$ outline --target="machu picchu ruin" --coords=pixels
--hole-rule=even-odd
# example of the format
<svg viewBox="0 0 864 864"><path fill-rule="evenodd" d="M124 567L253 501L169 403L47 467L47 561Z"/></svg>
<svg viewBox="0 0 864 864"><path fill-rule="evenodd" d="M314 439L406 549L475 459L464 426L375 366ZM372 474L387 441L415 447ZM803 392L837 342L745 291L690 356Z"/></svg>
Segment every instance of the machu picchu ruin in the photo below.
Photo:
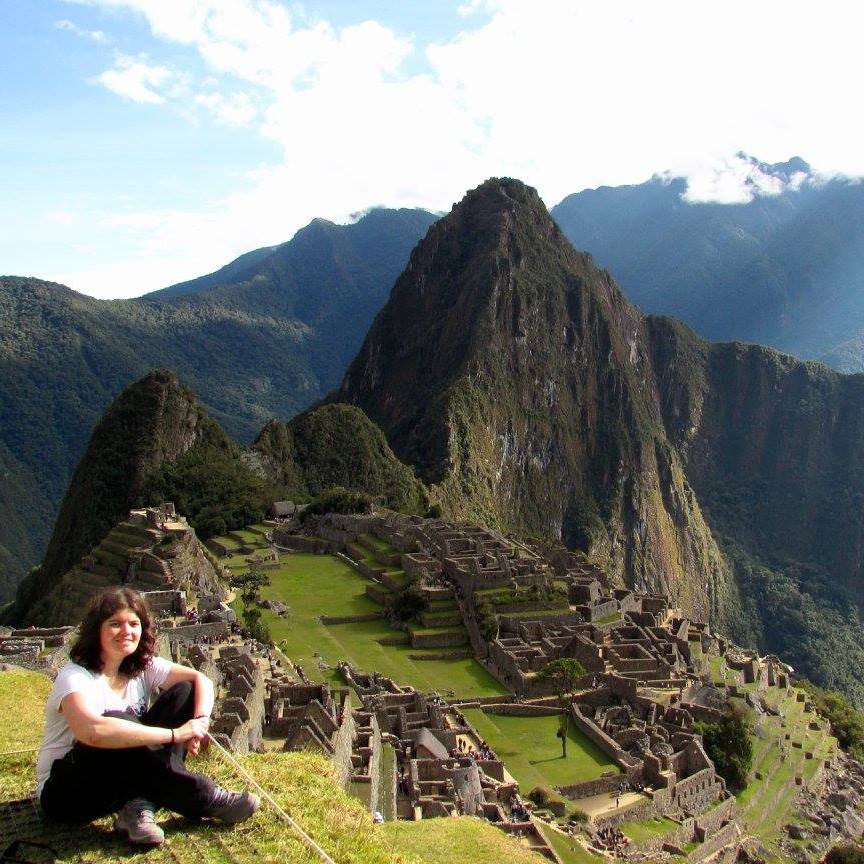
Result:
<svg viewBox="0 0 864 864"><path fill-rule="evenodd" d="M163 653L208 675L218 692L211 732L220 745L241 758L258 752L273 759L312 752L328 762L334 783L383 824L465 817L483 820L532 852L560 864L603 860L725 862L788 854L803 845L824 850L837 837L854 836L864 822L856 813L864 784L859 778L847 793L841 777L861 778L863 770L840 751L829 724L818 712L782 659L745 650L672 606L668 597L615 586L598 567L572 556L546 556L537 548L481 526L378 510L361 515L327 513L300 520L294 513L199 543L183 516L164 506L134 511L64 578L68 596L50 608L69 623L53 628L4 628L0 633L0 661L55 674L74 631L75 615L93 591L113 581L142 588L158 620ZM712 760L703 736L731 714L746 716L754 757L744 788L732 788ZM263 643L248 633L232 578L253 571L268 576L256 602L273 638ZM564 699L544 670L563 658L577 661L580 675ZM322 579L324 596L306 610L307 588ZM389 660L388 673L374 667L371 653ZM561 727L568 738L569 756L560 756Z"/></svg>

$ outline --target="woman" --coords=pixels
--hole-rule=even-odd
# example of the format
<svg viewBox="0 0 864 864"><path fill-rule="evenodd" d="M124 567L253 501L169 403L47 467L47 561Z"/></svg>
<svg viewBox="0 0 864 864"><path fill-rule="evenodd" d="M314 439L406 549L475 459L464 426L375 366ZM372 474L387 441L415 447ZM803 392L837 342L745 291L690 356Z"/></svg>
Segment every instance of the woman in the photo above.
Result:
<svg viewBox="0 0 864 864"><path fill-rule="evenodd" d="M51 818L68 823L84 823L116 811L115 827L133 844L160 845L165 837L154 818L154 811L162 806L193 819L207 817L234 824L251 816L261 803L256 795L225 791L203 775L188 772L183 761L187 753L197 754L208 730L214 695L210 679L195 670L154 655L155 635L151 613L141 595L125 586L101 590L91 601L70 654L72 662L61 668L47 702L44 739L37 761L38 792L43 810ZM157 689L162 691L150 707L151 697Z"/></svg>

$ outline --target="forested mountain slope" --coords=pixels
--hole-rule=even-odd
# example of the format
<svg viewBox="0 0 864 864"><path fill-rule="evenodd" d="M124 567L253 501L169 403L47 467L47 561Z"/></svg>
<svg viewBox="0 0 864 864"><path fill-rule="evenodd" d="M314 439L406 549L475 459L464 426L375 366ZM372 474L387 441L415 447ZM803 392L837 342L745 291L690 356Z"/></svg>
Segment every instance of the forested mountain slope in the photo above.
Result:
<svg viewBox="0 0 864 864"><path fill-rule="evenodd" d="M81 295L63 286L30 278L0 277L0 470L5 481L0 489L0 604L41 555L66 487L99 415L125 386L155 367L168 366L193 388L207 410L237 441L250 442L270 417L290 418L336 385L414 245L435 217L422 210L373 210L355 224L340 226L317 219L284 245L245 255L213 276L134 300L103 301Z"/></svg>

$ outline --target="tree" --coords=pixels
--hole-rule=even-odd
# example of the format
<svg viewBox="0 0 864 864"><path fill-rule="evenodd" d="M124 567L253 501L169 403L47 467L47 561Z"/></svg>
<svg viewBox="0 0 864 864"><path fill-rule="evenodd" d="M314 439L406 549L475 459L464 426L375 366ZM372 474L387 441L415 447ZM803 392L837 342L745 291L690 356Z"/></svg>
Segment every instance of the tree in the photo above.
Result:
<svg viewBox="0 0 864 864"><path fill-rule="evenodd" d="M232 576L230 583L231 587L239 590L243 608L241 615L246 626L254 638L263 643L270 643L269 627L262 620L262 613L259 607L261 588L271 585L269 577L259 569L252 568L248 572Z"/></svg>
<svg viewBox="0 0 864 864"><path fill-rule="evenodd" d="M580 679L586 674L586 670L579 661L574 658L558 658L548 664L538 675L536 680L549 680L552 684L558 699L561 711L557 736L561 739L562 749L562 758L567 758L567 741L569 730L569 718L575 690Z"/></svg>
<svg viewBox="0 0 864 864"><path fill-rule="evenodd" d="M400 592L394 595L389 606L390 613L396 621L403 622L413 619L419 620L419 616L428 609L429 603L418 582L411 582Z"/></svg>
<svg viewBox="0 0 864 864"><path fill-rule="evenodd" d="M235 575L231 577L230 582L231 587L239 590L242 601L246 605L256 604L260 599L260 590L264 587L269 586L271 582L270 578L260 569L253 568L244 573Z"/></svg>
<svg viewBox="0 0 864 864"><path fill-rule="evenodd" d="M753 756L749 725L742 711L730 710L720 723L694 723L694 731L701 735L706 753L712 761L718 774L725 779L731 791L736 792L744 788L747 784Z"/></svg>

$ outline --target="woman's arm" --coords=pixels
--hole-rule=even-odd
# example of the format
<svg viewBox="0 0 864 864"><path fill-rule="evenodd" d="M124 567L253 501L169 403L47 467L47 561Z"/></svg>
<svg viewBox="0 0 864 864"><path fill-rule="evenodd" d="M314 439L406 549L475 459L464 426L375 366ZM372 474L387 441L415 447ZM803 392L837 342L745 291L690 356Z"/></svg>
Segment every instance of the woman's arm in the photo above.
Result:
<svg viewBox="0 0 864 864"><path fill-rule="evenodd" d="M169 744L173 741L184 743L192 740L199 741L206 736L207 720L193 719L174 730L160 727L151 727L116 717L107 717L94 713L83 693L71 692L62 699L60 707L76 741L89 746L110 749L120 749L132 747Z"/></svg>
<svg viewBox="0 0 864 864"><path fill-rule="evenodd" d="M191 681L194 685L194 717L202 717L209 718L214 704L214 689L211 680L204 674L190 667L171 662L167 677L161 686L166 689L182 681Z"/></svg>

